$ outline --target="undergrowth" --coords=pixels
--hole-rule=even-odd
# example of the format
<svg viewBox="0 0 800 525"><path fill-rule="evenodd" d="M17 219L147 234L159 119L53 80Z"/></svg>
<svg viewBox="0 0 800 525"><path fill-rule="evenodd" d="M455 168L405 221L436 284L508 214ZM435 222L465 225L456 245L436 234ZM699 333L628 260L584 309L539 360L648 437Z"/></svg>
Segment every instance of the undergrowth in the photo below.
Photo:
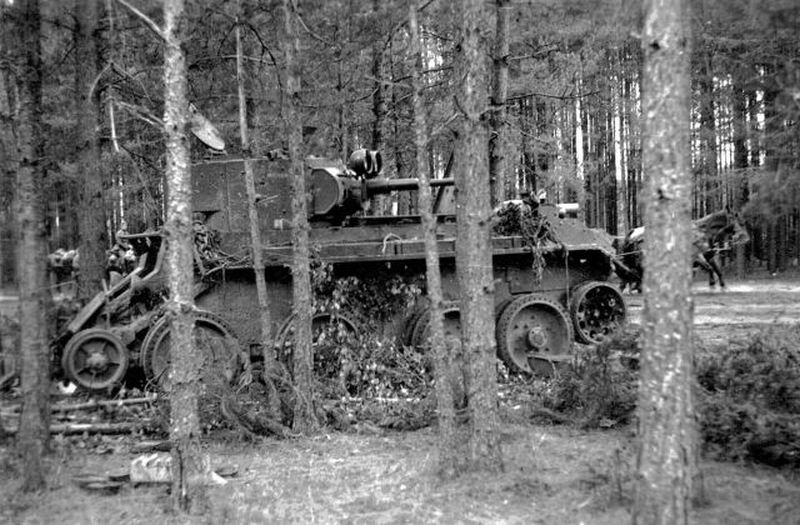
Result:
<svg viewBox="0 0 800 525"><path fill-rule="evenodd" d="M697 417L704 450L708 456L722 460L753 460L777 466L800 467L800 327L783 327L757 333L748 339L710 348L697 348L695 359L695 385ZM635 413L639 375L638 366L640 343L636 333L626 332L602 344L579 351L571 364L563 369L548 383L540 384L538 397L545 408L570 416L571 420L585 428L609 427L630 422Z"/></svg>
<svg viewBox="0 0 800 525"><path fill-rule="evenodd" d="M698 380L698 405L700 425L707 453L717 458L735 460L749 458L776 465L789 464L800 467L800 327L765 330L745 341L733 342L727 346L704 349L698 352L696 369Z"/></svg>
<svg viewBox="0 0 800 525"><path fill-rule="evenodd" d="M638 384L638 360L639 350L638 333L628 331L621 334L600 345L585 347L578 349L572 362L557 373L553 379L551 387L543 399L544 406L558 412L571 414L580 426L588 428L607 428L628 423L633 414L636 405Z"/></svg>

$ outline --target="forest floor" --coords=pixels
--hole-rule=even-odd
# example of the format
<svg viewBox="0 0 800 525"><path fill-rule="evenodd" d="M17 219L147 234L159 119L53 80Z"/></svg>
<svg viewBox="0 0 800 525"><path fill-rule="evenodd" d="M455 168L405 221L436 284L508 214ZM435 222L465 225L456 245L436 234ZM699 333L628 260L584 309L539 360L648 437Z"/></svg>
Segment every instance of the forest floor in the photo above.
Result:
<svg viewBox="0 0 800 525"><path fill-rule="evenodd" d="M41 494L23 495L16 491L20 477L12 459L9 441L0 444L0 523L243 523L467 523L616 524L629 522L634 468L632 429L588 431L566 425L544 425L528 419L524 407L505 402L502 411L502 443L506 470L500 474L470 474L446 483L436 478L436 432L431 428L408 432L383 431L371 426L349 433L331 432L312 437L284 440L266 439L250 443L227 431L210 435L202 444L214 468L235 468L236 474L225 486L210 486L201 514L179 518L168 513L169 497L165 485L124 485L111 495L80 488L75 481L80 475L126 471L134 455L130 448L144 437L56 437L49 463L49 488ZM692 524L800 524L800 473L757 465L703 461L707 501L692 511ZM726 292L712 291L703 283L694 285L696 334L702 343L718 342L800 319L800 276L731 281ZM640 323L642 298L628 295L632 324Z"/></svg>

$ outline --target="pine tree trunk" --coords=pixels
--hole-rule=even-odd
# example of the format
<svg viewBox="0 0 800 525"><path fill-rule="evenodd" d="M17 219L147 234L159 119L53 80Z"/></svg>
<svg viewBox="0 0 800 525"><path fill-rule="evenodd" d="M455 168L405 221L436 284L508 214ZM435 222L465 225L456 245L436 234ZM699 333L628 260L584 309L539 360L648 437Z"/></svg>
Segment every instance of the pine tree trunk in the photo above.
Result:
<svg viewBox="0 0 800 525"><path fill-rule="evenodd" d="M309 262L310 258L305 176L301 148L302 133L300 116L297 105L300 87L300 74L298 58L299 48L299 38L296 27L296 14L291 0L283 0L284 25L283 45L285 61L287 95L284 99L284 117L288 138L292 185L292 232L293 254L292 269L294 328L294 351L293 358L294 380L298 398L296 403L293 424L294 429L301 432L312 431L318 427L314 403L315 403L312 334L312 306Z"/></svg>
<svg viewBox="0 0 800 525"><path fill-rule="evenodd" d="M0 288L10 284L16 285L16 249L17 243L15 239L14 192L16 180L17 164L16 151L17 147L13 131L15 125L15 120L11 97L13 80L11 74L11 60L13 60L11 41L14 35L13 25L9 17L5 16L5 11L11 8L7 6L0 6Z"/></svg>
<svg viewBox="0 0 800 525"><path fill-rule="evenodd" d="M747 128L747 106L746 101L747 93L743 86L745 72L744 68L739 68L734 72L733 107L734 130L733 141L733 165L736 175L734 179L736 185L733 190L734 194L735 210L742 210L748 200L749 194L749 183L746 171L748 167ZM746 271L746 253L744 244L738 244L735 248L735 256L736 276L744 279Z"/></svg>
<svg viewBox="0 0 800 525"><path fill-rule="evenodd" d="M782 124L783 116L778 104L779 89L772 81L765 81L762 87L764 91L763 97L765 122L763 132L763 150L765 155L764 168L770 177L776 182L782 171L782 163L779 144L782 131ZM767 268L772 275L778 272L780 260L778 253L780 243L778 238L780 217L778 209L766 210L765 228L766 232L765 244ZM776 74L777 66L773 64L766 67L765 74L770 76Z"/></svg>
<svg viewBox="0 0 800 525"><path fill-rule="evenodd" d="M201 471L199 444L200 431L198 405L201 353L193 339L194 309L193 286L193 238L191 204L192 190L191 186L189 145L186 130L188 114L186 64L182 46L185 38L186 24L183 0L164 0L165 43L164 62L166 147L167 151L166 181L167 185L166 262L170 296L167 307L171 320L171 345L170 398L171 414L170 437L173 445L172 458L172 491L173 507L178 511L188 511L194 502L201 503L201 486L190 485L190 478Z"/></svg>
<svg viewBox="0 0 800 525"><path fill-rule="evenodd" d="M252 262L257 295L262 354L264 367L265 381L268 385L272 378L278 374L277 365L274 355L272 332L272 319L269 303L269 297L266 283L259 217L256 201L255 178L251 157L247 108L245 93L244 78L243 52L241 38L241 2L237 2L237 24L235 30L237 78L237 89L239 104L239 125L242 154L244 158L244 170L246 191L248 203L248 213ZM270 413L276 414L280 411L278 396L270 396Z"/></svg>
<svg viewBox="0 0 800 525"><path fill-rule="evenodd" d="M108 240L105 227L105 212L102 175L100 168L100 152L97 135L99 94L96 85L98 56L96 47L97 15L97 2L93 0L76 0L74 5L76 25L75 42L77 123L76 130L78 162L82 176L79 180L79 201L81 212L78 216L80 247L80 271L78 275L77 297L81 300L87 300L102 289Z"/></svg>
<svg viewBox="0 0 800 525"><path fill-rule="evenodd" d="M537 187L536 174L538 169L537 162L537 157L533 138L533 134L537 131L534 125L534 116L533 107L535 100L531 97L526 97L519 100L521 140L521 164L522 179L518 185L518 193L530 192L531 195L535 194Z"/></svg>
<svg viewBox="0 0 800 525"><path fill-rule="evenodd" d="M418 206L421 217L426 258L427 295L430 301L430 340L434 355L435 384L437 404L439 443L439 460L438 469L442 477L447 478L455 476L458 471L463 452L457 440L453 389L450 381L453 376L452 353L445 338L442 313L443 299L438 245L436 235L437 221L432 212L432 196L426 151L428 136L422 92L421 70L422 66L421 42L417 17L418 1L412 1L409 8L410 50L414 64L412 75L416 160L417 175L419 179Z"/></svg>
<svg viewBox="0 0 800 525"><path fill-rule="evenodd" d="M372 47L372 76L374 80L374 87L372 99L373 107L373 122L371 148L377 150L382 150L384 147L384 128L388 110L387 103L387 92L385 82L385 76L383 38L377 38ZM376 26L383 26L383 13L380 0L373 0L372 4L373 16Z"/></svg>
<svg viewBox="0 0 800 525"><path fill-rule="evenodd" d="M404 130L408 125L403 121L402 100L403 92L398 88L399 82L398 78L406 77L402 68L399 72L395 69L403 67L403 61L394 61L394 47L390 44L389 51L390 63L389 67L392 83L391 92L392 122L393 134L392 147L396 170L396 177L405 178L409 176L408 172L412 169L405 158L407 147ZM397 215L406 215L410 214L412 191L404 191L390 196L386 199L391 209L393 199L397 201Z"/></svg>
<svg viewBox="0 0 800 525"><path fill-rule="evenodd" d="M652 524L687 523L697 466L697 441L691 385L693 370L691 279L691 201L692 179L690 168L691 150L689 133L690 111L690 74L686 8L684 0L646 0L642 43L645 55L643 75L643 121L642 144L643 166L647 181L646 198L647 241L645 247L643 342L638 410L638 446L633 523Z"/></svg>
<svg viewBox="0 0 800 525"><path fill-rule="evenodd" d="M627 165L625 155L625 141L622 112L624 107L621 100L622 82L620 76L615 76L612 85L612 122L616 187L617 217L616 225L619 236L627 233L629 229L629 214L627 194ZM614 66L617 71L621 70L619 55L615 52Z"/></svg>
<svg viewBox="0 0 800 525"><path fill-rule="evenodd" d="M388 114L388 97L386 83L386 75L384 47L383 38L377 38L372 46L372 75L374 82L372 101L373 120L372 131L371 149L381 151L386 149L385 127ZM372 14L375 26L381 28L385 27L384 19L385 13L381 0L372 0ZM389 197L384 195L378 195L372 201L370 213L374 215L385 215Z"/></svg>
<svg viewBox="0 0 800 525"><path fill-rule="evenodd" d="M49 417L50 360L47 331L49 299L45 261L47 253L44 216L43 185L44 181L42 119L41 20L38 0L22 0L15 4L15 41L19 43L15 57L18 89L17 153L16 202L18 251L17 276L19 301L18 314L20 320L22 409L17 437L17 449L23 465L22 490L35 491L45 486L45 467L42 460L49 443Z"/></svg>
<svg viewBox="0 0 800 525"><path fill-rule="evenodd" d="M470 420L470 468L499 472L503 467L498 430L497 403L497 389L495 371L496 351L493 294L494 290L489 216L491 215L488 174L488 130L484 116L488 94L488 70L486 53L482 47L480 31L486 18L482 0L465 0L462 5L462 52L459 58L459 78L463 79L459 99L463 112L456 157L457 228L456 257L457 275L461 300L462 347L464 356L465 378Z"/></svg>
<svg viewBox="0 0 800 525"><path fill-rule="evenodd" d="M491 136L489 144L490 193L492 206L505 199L507 182L506 177L506 125L507 111L506 107L509 78L509 66L508 62L509 48L510 15L511 7L509 0L496 0L496 20L495 43L493 62L494 79L493 83L491 125Z"/></svg>
<svg viewBox="0 0 800 525"><path fill-rule="evenodd" d="M696 192L700 198L698 200L698 217L717 211L720 197L719 193L717 172L716 127L714 112L714 101L712 57L710 53L704 52L700 56L701 67L698 80L699 86L699 109L700 127L698 131L699 136L698 181Z"/></svg>

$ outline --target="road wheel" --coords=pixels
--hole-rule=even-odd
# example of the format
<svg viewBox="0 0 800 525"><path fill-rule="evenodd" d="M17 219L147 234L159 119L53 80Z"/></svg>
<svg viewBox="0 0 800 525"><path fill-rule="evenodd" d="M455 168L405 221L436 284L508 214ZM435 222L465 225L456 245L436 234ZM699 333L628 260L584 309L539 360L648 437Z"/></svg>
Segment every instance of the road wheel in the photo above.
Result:
<svg viewBox="0 0 800 525"><path fill-rule="evenodd" d="M207 385L212 385L223 381L229 383L239 374L243 365L240 344L232 329L222 318L210 312L199 311L195 313L194 340L202 355L201 373L203 382ZM169 374L171 366L171 358L170 353L171 339L169 319L163 315L149 331L142 345L141 362L147 379L158 386L163 392L171 389Z"/></svg>
<svg viewBox="0 0 800 525"><path fill-rule="evenodd" d="M62 357L62 366L68 378L78 386L90 391L102 391L114 386L123 379L128 368L129 356L127 349L118 336L108 330L97 328L92 328L77 332L66 344Z"/></svg>
<svg viewBox="0 0 800 525"><path fill-rule="evenodd" d="M504 308L497 322L496 331L499 357L513 370L529 373L542 372L552 367L555 362L570 353L573 336L572 324L567 313L562 306L546 297L534 293L517 297Z"/></svg>
<svg viewBox="0 0 800 525"><path fill-rule="evenodd" d="M570 311L574 326L576 338L579 342L590 344L599 344L621 329L625 322L626 316L626 307L621 292L613 285L605 282L589 281L577 286L572 292L570 304Z"/></svg>
<svg viewBox="0 0 800 525"><path fill-rule="evenodd" d="M348 356L347 347L354 349L356 342L362 334L358 323L350 317L340 313L322 312L312 316L312 344L314 355L314 372L318 377L331 379L339 376L353 356ZM289 371L293 371L294 336L295 318L293 313L282 325L275 342L279 360L285 364Z"/></svg>

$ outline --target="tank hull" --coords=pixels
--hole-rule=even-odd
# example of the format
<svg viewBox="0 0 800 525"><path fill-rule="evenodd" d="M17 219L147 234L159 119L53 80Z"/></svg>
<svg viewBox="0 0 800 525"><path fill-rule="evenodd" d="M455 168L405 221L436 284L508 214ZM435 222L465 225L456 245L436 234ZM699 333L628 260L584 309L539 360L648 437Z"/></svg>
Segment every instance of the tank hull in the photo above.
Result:
<svg viewBox="0 0 800 525"><path fill-rule="evenodd" d="M623 298L611 283L613 250L609 236L583 226L577 219L560 216L556 206L541 206L537 211L547 224L551 235L537 243L536 258L530 242L521 235L494 235L491 239L498 349L510 366L526 372L534 371L536 359L556 359L570 353L573 339L590 343L602 340L622 325L626 314ZM263 353L254 270L250 261L250 239L243 160L207 162L193 167L194 207L196 218L196 305L201 312L206 333L237 345L225 362L240 350L245 359L258 359ZM343 217L330 213L337 200L329 198L317 208L328 215L311 215L309 238L316 263L327 265L331 280L413 283L417 293L399 307L377 311L342 312L351 330L372 330L403 345L424 346L427 300L425 292L425 252L419 216L371 217L364 213ZM70 349L71 355L61 355L65 370L85 369L87 361L103 367L110 382L124 372L95 350L97 340L113 342L114 356L126 354L125 370L140 368L153 380L166 348L164 312L166 285L162 264L165 248L159 231L130 236L141 260L135 272L106 292L102 292L70 322L55 346ZM288 167L285 163L254 159L261 245L273 336L286 339L293 317L291 265L292 255ZM457 321L459 293L457 281L455 217L440 212L437 234L443 293L451 320ZM392 185L371 181L363 192L388 190ZM347 206L352 207L359 183L350 181L340 187L352 187ZM313 313L320 322L332 316L323 306ZM79 377L70 377L86 388L98 390L97 383L82 384ZM315 189L312 184L309 199L312 211ZM109 333L85 332L102 328ZM403 180L403 190L412 185ZM324 296L316 305L326 304ZM92 345L81 345L87 338Z"/></svg>

